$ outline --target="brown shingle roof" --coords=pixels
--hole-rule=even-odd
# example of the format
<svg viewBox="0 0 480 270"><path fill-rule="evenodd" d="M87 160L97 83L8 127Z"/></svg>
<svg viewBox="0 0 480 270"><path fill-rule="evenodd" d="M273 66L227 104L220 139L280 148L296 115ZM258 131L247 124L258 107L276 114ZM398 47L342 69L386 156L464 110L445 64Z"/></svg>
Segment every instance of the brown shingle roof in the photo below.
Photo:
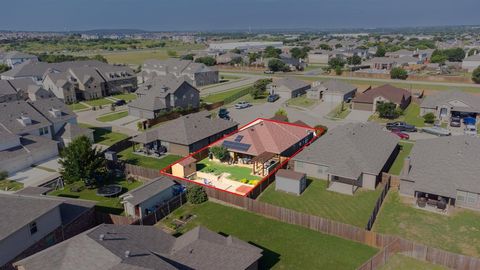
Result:
<svg viewBox="0 0 480 270"><path fill-rule="evenodd" d="M403 99L408 99L411 97L411 93L407 89L398 88L388 84L382 86L370 89L362 93L357 95L353 100L353 102L366 103L373 103L374 98L381 96L397 104L401 104Z"/></svg>

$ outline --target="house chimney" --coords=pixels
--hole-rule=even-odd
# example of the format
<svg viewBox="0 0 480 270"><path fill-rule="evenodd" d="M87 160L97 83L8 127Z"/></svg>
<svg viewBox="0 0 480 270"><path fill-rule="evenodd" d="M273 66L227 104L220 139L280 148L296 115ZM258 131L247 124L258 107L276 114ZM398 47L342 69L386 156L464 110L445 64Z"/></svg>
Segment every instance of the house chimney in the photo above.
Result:
<svg viewBox="0 0 480 270"><path fill-rule="evenodd" d="M403 166L402 173L404 175L408 175L411 167L411 160L409 156L405 158Z"/></svg>

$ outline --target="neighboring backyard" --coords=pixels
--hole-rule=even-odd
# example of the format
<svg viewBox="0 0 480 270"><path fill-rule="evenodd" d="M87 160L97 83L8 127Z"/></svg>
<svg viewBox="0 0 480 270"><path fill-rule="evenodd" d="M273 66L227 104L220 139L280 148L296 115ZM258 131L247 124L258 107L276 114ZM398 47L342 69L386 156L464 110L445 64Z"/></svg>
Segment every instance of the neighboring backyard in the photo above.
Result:
<svg viewBox="0 0 480 270"><path fill-rule="evenodd" d="M119 159L123 160L130 164L139 166L147 168L156 169L160 170L177 161L182 158L181 156L171 155L167 155L163 157L159 158L149 157L133 153L133 148L129 147L118 154Z"/></svg>
<svg viewBox="0 0 480 270"><path fill-rule="evenodd" d="M125 117L128 116L128 111L122 111L120 112L110 113L99 116L96 120L102 122L111 122Z"/></svg>
<svg viewBox="0 0 480 270"><path fill-rule="evenodd" d="M237 88L235 89L217 93L206 96L201 99L205 102L212 103L223 101L226 103L224 104L230 103L250 93L249 92L250 87L240 87L242 88Z"/></svg>
<svg viewBox="0 0 480 270"><path fill-rule="evenodd" d="M427 262L419 260L403 255L399 254L395 254L388 260L387 264L379 268L379 270L435 270L447 270L447 268Z"/></svg>
<svg viewBox="0 0 480 270"><path fill-rule="evenodd" d="M365 227L374 208L375 203L381 192L382 186L377 187L376 191L359 190L352 196L330 191L327 190L327 181L315 179L317 180L308 179L309 184L304 192L299 196L294 195L279 191L275 191L275 183L272 183L261 195L259 199L261 201L306 213L350 224L363 228Z"/></svg>
<svg viewBox="0 0 480 270"><path fill-rule="evenodd" d="M244 179L249 180L259 180L262 178L257 176L252 175L252 169L233 165L224 164L218 163L220 162L211 161L207 158L206 158L197 163L197 171L201 171L207 173L212 173L216 175L219 175L223 173L229 173L230 175L229 179L233 180L240 181Z"/></svg>
<svg viewBox="0 0 480 270"><path fill-rule="evenodd" d="M452 209L453 213L448 216L414 208L412 199L400 196L398 192L394 191L390 191L377 218L374 228L375 231L383 233L396 235L431 246L457 253L462 253L467 255L480 257L480 213L474 211L458 208Z"/></svg>
<svg viewBox="0 0 480 270"><path fill-rule="evenodd" d="M294 106L304 108L309 108L317 104L318 103L317 100L311 99L306 97L306 95L301 95L303 96L296 97L288 100L287 103L290 106Z"/></svg>
<svg viewBox="0 0 480 270"><path fill-rule="evenodd" d="M246 211L211 202L207 202L200 205L193 205L187 204L175 211L169 216L161 221L158 225L165 225L171 228L172 219L177 219L181 216L192 215L196 216L177 232L183 233L199 225L204 226L211 230L222 234L231 235L265 250L258 269L355 269L376 253L376 249L361 244L336 237L327 235L297 226L284 223L263 217Z"/></svg>
<svg viewBox="0 0 480 270"><path fill-rule="evenodd" d="M111 131L103 128L97 127L82 123L78 124L83 127L93 129L94 131L94 143L109 146L113 145L115 143L125 139L129 137L128 136L124 134Z"/></svg>
<svg viewBox="0 0 480 270"><path fill-rule="evenodd" d="M89 200L97 202L96 206L97 210L105 213L109 213L119 215L123 213L124 209L120 199L119 195L114 197L103 197L97 195L97 188L88 188L82 185L78 185L82 183L75 183L73 184L66 184L64 189L52 191L48 195L71 198ZM138 181L129 182L124 179L116 179L105 184L116 184L122 186L122 194L128 191L136 188L142 185L142 183ZM81 190L78 192L72 190L79 189Z"/></svg>
<svg viewBox="0 0 480 270"><path fill-rule="evenodd" d="M401 141L399 144L401 147L401 149L399 153L394 162L390 168L389 173L392 174L396 175L400 175L406 157L408 157L414 145L413 143Z"/></svg>

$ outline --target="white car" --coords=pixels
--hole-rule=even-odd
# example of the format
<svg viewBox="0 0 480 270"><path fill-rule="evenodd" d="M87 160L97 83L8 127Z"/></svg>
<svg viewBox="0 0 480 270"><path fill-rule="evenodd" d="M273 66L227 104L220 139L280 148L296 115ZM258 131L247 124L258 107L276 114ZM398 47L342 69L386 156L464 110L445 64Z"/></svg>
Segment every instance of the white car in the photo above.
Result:
<svg viewBox="0 0 480 270"><path fill-rule="evenodd" d="M432 126L434 127L426 127L422 129L423 132L439 136L450 136L451 134L451 132L447 129L436 126Z"/></svg>
<svg viewBox="0 0 480 270"><path fill-rule="evenodd" d="M242 109L250 107L252 105L248 102L244 101L242 101L238 102L236 105L235 103L235 108L238 109Z"/></svg>
<svg viewBox="0 0 480 270"><path fill-rule="evenodd" d="M464 130L464 134L467 135L473 136L477 136L477 129L475 125L467 125Z"/></svg>

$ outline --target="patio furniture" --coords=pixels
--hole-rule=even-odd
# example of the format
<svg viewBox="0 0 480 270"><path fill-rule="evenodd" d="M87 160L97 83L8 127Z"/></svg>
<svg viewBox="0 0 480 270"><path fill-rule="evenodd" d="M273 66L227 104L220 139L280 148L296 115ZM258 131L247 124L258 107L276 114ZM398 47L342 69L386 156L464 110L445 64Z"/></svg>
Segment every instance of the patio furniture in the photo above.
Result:
<svg viewBox="0 0 480 270"><path fill-rule="evenodd" d="M427 200L425 197L421 197L417 199L417 204L420 208L424 208L426 206Z"/></svg>
<svg viewBox="0 0 480 270"><path fill-rule="evenodd" d="M437 207L438 201L439 200L429 199L428 198L427 203L428 205L433 207Z"/></svg>
<svg viewBox="0 0 480 270"><path fill-rule="evenodd" d="M447 203L445 199L444 198L440 198L442 199L438 200L437 204L437 208L441 210L446 210L447 207Z"/></svg>

